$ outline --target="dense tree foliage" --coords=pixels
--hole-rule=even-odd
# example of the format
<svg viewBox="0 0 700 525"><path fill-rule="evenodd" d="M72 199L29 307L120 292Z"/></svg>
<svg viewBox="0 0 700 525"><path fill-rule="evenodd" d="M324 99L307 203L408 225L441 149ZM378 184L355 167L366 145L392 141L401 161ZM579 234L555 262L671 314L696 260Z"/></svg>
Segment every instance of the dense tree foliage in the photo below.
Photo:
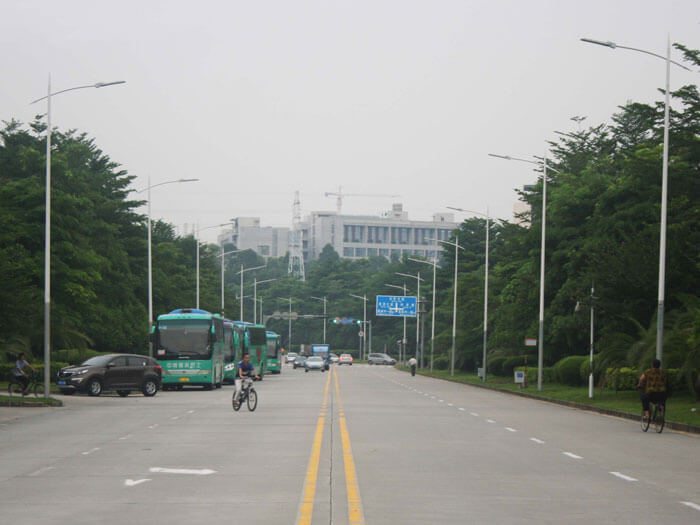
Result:
<svg viewBox="0 0 700 525"><path fill-rule="evenodd" d="M551 364L566 356L587 354L589 319L586 311L592 300L596 311L596 369L622 365L643 366L654 354L656 325L663 128L663 103L648 105L631 102L619 108L609 124L596 125L552 142L548 186L545 295L545 362ZM132 178L83 134L54 131L52 160L52 340L54 349L90 347L102 350L144 351L147 343L147 273L146 220L134 211L142 204L128 188ZM266 263L251 250L225 256L225 316L237 319L242 299L245 320L253 321L253 280L273 280L258 287L257 296L269 329L282 333L284 346L289 346L289 321L267 318L274 312L291 311L306 317L292 322L291 346L323 340L322 297L327 299L328 317L363 318L363 302L352 295L366 295L374 349L396 353L403 331L403 320L374 316L375 295L401 293L385 285L407 286L409 295L416 295L416 280L396 274L421 274L425 313L425 348L429 356L432 282L431 266L417 262L376 257L355 261L343 259L327 245L318 260L308 263L305 282L287 277L287 258L270 259L264 269L244 273L244 289L240 290L240 270ZM26 128L11 120L0 133L0 351L22 350L39 355L43 337L43 290L45 127L39 119ZM700 171L700 94L694 84L672 92L670 139L666 282L665 367L681 367L690 382L697 379L700 357ZM490 226L488 354L492 357L534 354L522 342L538 334L540 236L542 219L542 171L537 184L520 191L519 198L531 208L518 222L497 221ZM458 292L456 362L459 369L472 370L482 362L485 219L466 219L452 237L459 236ZM178 237L171 225L156 221L153 225L154 315L176 308L196 305L196 241L192 236ZM447 244L436 278L436 364L446 366L451 346L455 250ZM200 246L200 308L221 312L221 246ZM357 349L359 326L327 324L327 341L336 349ZM415 352L416 320L407 320L408 354ZM698 52L677 46L693 66L700 66Z"/></svg>

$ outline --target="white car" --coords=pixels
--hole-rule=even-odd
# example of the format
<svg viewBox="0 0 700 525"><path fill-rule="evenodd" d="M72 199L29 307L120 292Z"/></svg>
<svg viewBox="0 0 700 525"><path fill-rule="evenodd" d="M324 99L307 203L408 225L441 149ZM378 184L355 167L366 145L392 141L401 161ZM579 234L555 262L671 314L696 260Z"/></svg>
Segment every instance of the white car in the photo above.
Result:
<svg viewBox="0 0 700 525"><path fill-rule="evenodd" d="M293 352L291 352L286 355L286 363L293 363L295 360L298 354Z"/></svg>
<svg viewBox="0 0 700 525"><path fill-rule="evenodd" d="M333 363L338 363L339 359L339 358L336 354L330 353L329 356L330 362Z"/></svg>
<svg viewBox="0 0 700 525"><path fill-rule="evenodd" d="M304 364L305 372L309 372L309 370L320 370L322 373L324 370L324 360L319 356L310 356L305 360Z"/></svg>
<svg viewBox="0 0 700 525"><path fill-rule="evenodd" d="M353 361L353 357L349 354L341 354L339 358L338 365L345 364L352 366Z"/></svg>

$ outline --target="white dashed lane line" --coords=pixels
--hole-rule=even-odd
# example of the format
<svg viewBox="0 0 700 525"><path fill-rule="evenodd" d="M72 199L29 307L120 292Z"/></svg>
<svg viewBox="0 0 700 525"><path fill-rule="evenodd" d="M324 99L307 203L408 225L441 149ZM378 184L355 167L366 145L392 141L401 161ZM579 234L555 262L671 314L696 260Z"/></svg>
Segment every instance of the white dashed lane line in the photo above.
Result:
<svg viewBox="0 0 700 525"><path fill-rule="evenodd" d="M461 407L458 409L461 411L465 411L465 409Z"/></svg>
<svg viewBox="0 0 700 525"><path fill-rule="evenodd" d="M118 439L120 440L125 440L133 436L132 434L128 434L130 435L123 436Z"/></svg>
<svg viewBox="0 0 700 525"><path fill-rule="evenodd" d="M495 421L491 419L490 419L485 420L489 423L495 423Z"/></svg>
<svg viewBox="0 0 700 525"><path fill-rule="evenodd" d="M503 427L510 432L517 432L517 430L513 428L509 427Z"/></svg>
<svg viewBox="0 0 700 525"><path fill-rule="evenodd" d="M88 455L101 449L98 448L100 447L97 447L90 450L83 452L82 451L82 455Z"/></svg>
<svg viewBox="0 0 700 525"><path fill-rule="evenodd" d="M609 473L615 476L624 480L633 482L638 481L637 479L623 474L619 472L616 472L612 471Z"/></svg>
<svg viewBox="0 0 700 525"><path fill-rule="evenodd" d="M546 442L544 441L534 437L531 437L530 440L538 444L543 444Z"/></svg>
<svg viewBox="0 0 700 525"><path fill-rule="evenodd" d="M475 412L470 412L470 416L471 415L475 417L479 417L479 414Z"/></svg>
<svg viewBox="0 0 700 525"><path fill-rule="evenodd" d="M154 425L151 425L147 428L151 429L154 429L160 425L156 424L152 424Z"/></svg>
<svg viewBox="0 0 700 525"><path fill-rule="evenodd" d="M582 457L577 455L570 452L562 452L562 454L572 458L575 459L583 459Z"/></svg>
<svg viewBox="0 0 700 525"><path fill-rule="evenodd" d="M696 504L692 502L685 501L681 501L682 504L692 508L696 510L700 511L700 505Z"/></svg>

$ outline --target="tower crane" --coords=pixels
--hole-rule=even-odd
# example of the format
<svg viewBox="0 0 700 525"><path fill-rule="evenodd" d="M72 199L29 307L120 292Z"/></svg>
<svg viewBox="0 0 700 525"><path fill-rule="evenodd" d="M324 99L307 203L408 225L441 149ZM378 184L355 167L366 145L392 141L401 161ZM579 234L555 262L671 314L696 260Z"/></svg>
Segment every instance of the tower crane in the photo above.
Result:
<svg viewBox="0 0 700 525"><path fill-rule="evenodd" d="M332 196L336 196L337 210L338 215L342 214L341 213L342 205L342 199L349 196L354 197L385 197L400 198L400 195L388 194L348 194L342 192L342 186L339 185L338 192L325 192L326 197Z"/></svg>

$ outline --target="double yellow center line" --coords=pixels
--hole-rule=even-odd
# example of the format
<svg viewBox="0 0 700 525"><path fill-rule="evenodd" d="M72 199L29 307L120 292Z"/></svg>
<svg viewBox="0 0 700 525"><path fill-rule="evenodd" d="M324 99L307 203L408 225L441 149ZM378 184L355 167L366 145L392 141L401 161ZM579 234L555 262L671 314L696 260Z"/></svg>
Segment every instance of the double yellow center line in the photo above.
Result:
<svg viewBox="0 0 700 525"><path fill-rule="evenodd" d="M305 480L303 496L297 521L297 525L311 525L321 449L328 403L328 395L331 378L333 375L335 386L336 398L339 414L339 421L343 454L348 507L349 521L351 525L364 525L364 520L359 490L347 426L342 403L337 375L333 366L326 382L322 407L317 423L313 445Z"/></svg>

